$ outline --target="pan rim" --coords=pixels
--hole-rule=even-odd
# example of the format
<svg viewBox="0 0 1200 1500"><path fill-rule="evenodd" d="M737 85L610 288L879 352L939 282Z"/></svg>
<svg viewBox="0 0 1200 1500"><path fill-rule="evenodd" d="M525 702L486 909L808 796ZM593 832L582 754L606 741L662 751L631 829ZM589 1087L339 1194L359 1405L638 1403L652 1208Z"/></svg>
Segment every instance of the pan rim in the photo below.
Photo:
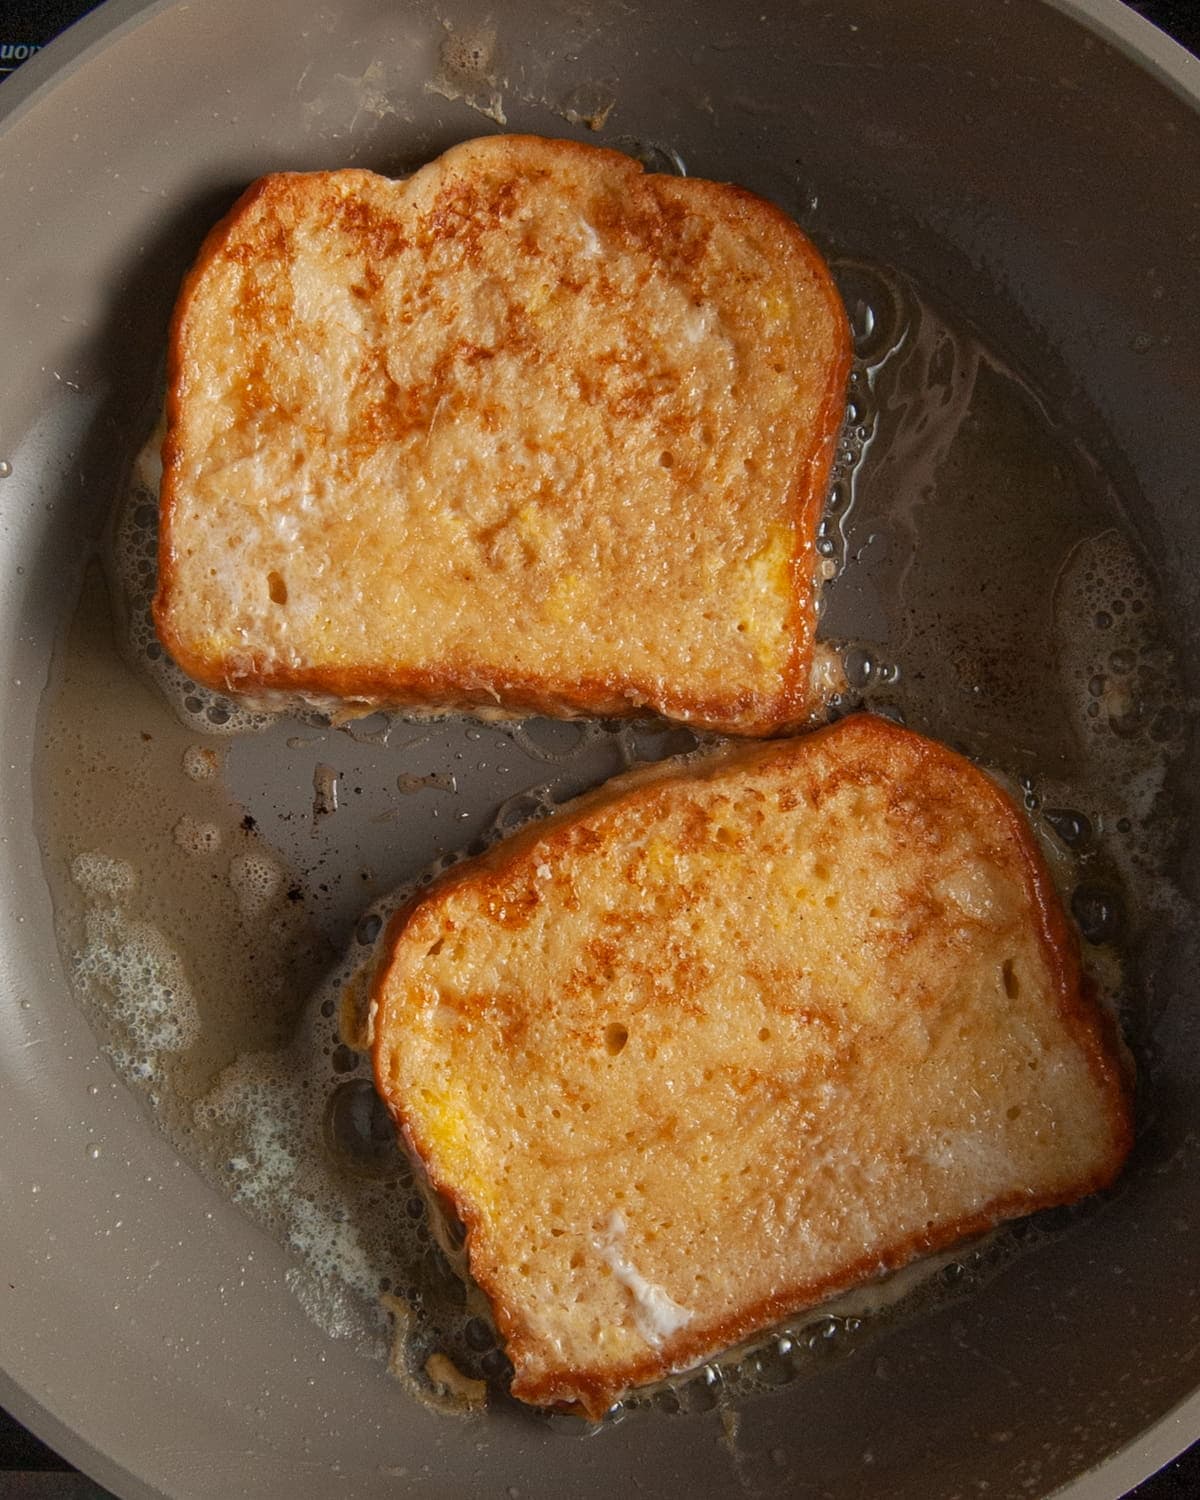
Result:
<svg viewBox="0 0 1200 1500"><path fill-rule="evenodd" d="M108 0L47 45L0 89L0 137L70 77L153 16L173 9L187 0ZM1200 115L1200 60L1120 0L1039 0L1044 6L1065 16L1106 42ZM1181 1453L1200 1433L1200 1391L1196 1391L1097 1467L1081 1475L1056 1492L1060 1500L1116 1500ZM0 1368L0 1402L35 1434L105 1487L120 1487L120 1494L152 1500L159 1492L70 1428L36 1395Z"/></svg>

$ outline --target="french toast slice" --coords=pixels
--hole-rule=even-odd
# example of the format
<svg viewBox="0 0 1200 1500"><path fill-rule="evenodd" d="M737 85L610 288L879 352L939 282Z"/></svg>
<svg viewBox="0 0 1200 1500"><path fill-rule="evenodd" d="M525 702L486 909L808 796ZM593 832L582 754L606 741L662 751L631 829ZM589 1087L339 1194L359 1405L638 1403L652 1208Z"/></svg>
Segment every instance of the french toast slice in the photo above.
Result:
<svg viewBox="0 0 1200 1500"><path fill-rule="evenodd" d="M207 239L180 295L170 335L156 623L161 642L190 676L218 691L271 706L303 701L346 709L617 716L649 711L729 734L760 735L806 721L829 694L815 652L815 534L842 415L849 358L847 320L825 263L803 233L773 205L735 186L647 173L629 156L572 142L513 136L462 143L403 182L356 170L271 175L254 184Z"/></svg>
<svg viewBox="0 0 1200 1500"><path fill-rule="evenodd" d="M1129 1080L1117 1029L1084 982L1075 938L1027 824L999 787L962 757L890 722L862 714L801 738L742 746L702 762L664 764L623 777L448 874L396 915L387 932L372 989L375 1081L414 1159L465 1226L470 1273L489 1299L513 1369L512 1393L527 1403L571 1407L596 1418L628 1389L689 1368L825 1297L1015 1216L1077 1199L1112 1182L1132 1142Z"/></svg>

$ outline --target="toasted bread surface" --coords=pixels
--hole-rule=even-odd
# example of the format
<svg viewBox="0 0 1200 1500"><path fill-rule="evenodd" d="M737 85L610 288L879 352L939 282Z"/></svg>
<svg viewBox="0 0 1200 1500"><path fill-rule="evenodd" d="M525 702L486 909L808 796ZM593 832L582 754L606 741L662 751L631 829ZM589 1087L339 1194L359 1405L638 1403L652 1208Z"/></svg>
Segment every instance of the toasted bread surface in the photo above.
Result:
<svg viewBox="0 0 1200 1500"><path fill-rule="evenodd" d="M156 623L164 645L197 681L241 697L335 698L352 706L614 715L648 710L731 733L762 734L806 719L813 711L814 536L842 411L850 355L846 319L826 266L800 230L768 202L732 186L655 174L615 151L532 137L491 137L459 145L403 182L356 170L274 175L257 182L209 236L179 298L170 344Z"/></svg>
<svg viewBox="0 0 1200 1500"><path fill-rule="evenodd" d="M960 756L881 719L859 716L799 739L738 748L706 762L658 767L618 781L455 870L393 919L373 990L376 1083L411 1151L466 1226L470 1271L490 1299L514 1369L512 1392L526 1402L577 1406L595 1417L629 1388L690 1367L828 1295L1013 1216L1074 1199L1111 1182L1131 1144L1130 1103L1115 1029L1082 980L1076 942L1027 825L996 784Z"/></svg>

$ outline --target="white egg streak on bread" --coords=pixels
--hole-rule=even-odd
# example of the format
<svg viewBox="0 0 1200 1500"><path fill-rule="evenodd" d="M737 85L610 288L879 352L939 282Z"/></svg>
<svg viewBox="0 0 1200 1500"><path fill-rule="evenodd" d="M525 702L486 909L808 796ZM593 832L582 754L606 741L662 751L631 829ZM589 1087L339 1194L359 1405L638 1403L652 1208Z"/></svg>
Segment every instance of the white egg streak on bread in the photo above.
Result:
<svg viewBox="0 0 1200 1500"><path fill-rule="evenodd" d="M171 655L198 683L256 704L573 716L656 712L702 728L755 736L807 721L829 693L815 658L815 537L843 407L850 349L845 314L823 260L799 229L773 205L737 187L649 173L620 152L533 137L493 137L459 145L403 182L356 170L273 175L256 182L206 240L179 298L170 341L156 629Z"/></svg>
<svg viewBox="0 0 1200 1500"><path fill-rule="evenodd" d="M522 1400L600 1415L628 1389L688 1368L832 1294L1021 1214L1071 1201L1111 1183L1131 1145L1130 1087L1117 1030L1084 981L1075 939L1028 825L1000 788L961 756L889 722L862 715L798 739L739 746L710 760L664 764L620 778L448 874L393 918L373 984L375 1080L411 1153L466 1227L469 1271L490 1300Z"/></svg>

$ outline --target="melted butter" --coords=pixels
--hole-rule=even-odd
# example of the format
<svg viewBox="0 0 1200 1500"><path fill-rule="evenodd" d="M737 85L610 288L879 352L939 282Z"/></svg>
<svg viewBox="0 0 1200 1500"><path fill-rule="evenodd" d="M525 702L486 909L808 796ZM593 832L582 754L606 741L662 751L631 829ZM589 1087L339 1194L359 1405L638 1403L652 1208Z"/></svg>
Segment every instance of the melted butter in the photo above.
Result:
<svg viewBox="0 0 1200 1500"><path fill-rule="evenodd" d="M139 1080L153 1079L164 1122L177 1129L191 1101L222 1068L249 1049L276 1046L290 1035L303 1001L332 957L298 902L287 900L284 870L221 781L219 754L176 720L160 695L123 665L113 636L111 607L99 569L92 568L63 649L57 691L45 706L39 767L40 811L48 876L55 894L59 942L78 990L110 1054L128 1059ZM169 1010L182 1032L171 1047L161 1044ZM161 1025L150 1018L156 1006L165 1011Z"/></svg>

